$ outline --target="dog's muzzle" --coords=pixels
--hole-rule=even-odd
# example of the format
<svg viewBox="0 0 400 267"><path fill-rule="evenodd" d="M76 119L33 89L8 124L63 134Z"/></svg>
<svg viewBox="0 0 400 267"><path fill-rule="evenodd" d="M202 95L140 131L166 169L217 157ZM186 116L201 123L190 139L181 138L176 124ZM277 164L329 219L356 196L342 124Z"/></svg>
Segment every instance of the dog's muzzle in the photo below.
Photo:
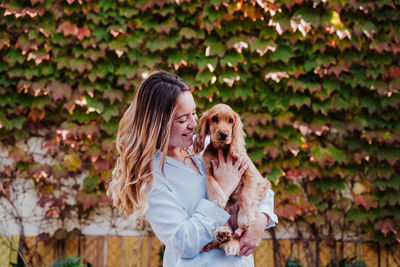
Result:
<svg viewBox="0 0 400 267"><path fill-rule="evenodd" d="M219 134L220 138L220 140L224 141L228 136L228 134L224 132L220 132Z"/></svg>

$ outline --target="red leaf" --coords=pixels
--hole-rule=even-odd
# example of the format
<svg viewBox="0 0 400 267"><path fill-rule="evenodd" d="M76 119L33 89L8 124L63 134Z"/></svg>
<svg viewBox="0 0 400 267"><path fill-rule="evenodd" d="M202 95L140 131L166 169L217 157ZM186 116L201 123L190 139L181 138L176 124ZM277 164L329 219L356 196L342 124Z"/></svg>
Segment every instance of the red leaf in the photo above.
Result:
<svg viewBox="0 0 400 267"><path fill-rule="evenodd" d="M367 210L368 210L372 207L376 208L377 206L377 201L372 197L374 196L368 195L359 195L355 197L354 196L354 200L356 204L356 205L360 206L361 205Z"/></svg>
<svg viewBox="0 0 400 267"><path fill-rule="evenodd" d="M47 91L51 96L54 101L56 101L60 99L65 98L67 99L71 97L72 90L70 85L65 83L62 83L56 80L51 82L47 85Z"/></svg>
<svg viewBox="0 0 400 267"><path fill-rule="evenodd" d="M87 194L81 191L81 192L78 193L77 198L77 203L78 201L81 205L83 210L85 211L92 207L97 207L99 201L99 196L96 194Z"/></svg>
<svg viewBox="0 0 400 267"><path fill-rule="evenodd" d="M394 222L390 219L387 219L387 220L379 222L375 225L375 230L380 230L385 236L389 233L392 232L395 234L397 234L398 228Z"/></svg>
<svg viewBox="0 0 400 267"><path fill-rule="evenodd" d="M282 205L278 205L276 208L276 213L279 217L283 217L288 218L293 221L294 221L295 218L297 214L298 209L294 206L289 204L286 204Z"/></svg>
<svg viewBox="0 0 400 267"><path fill-rule="evenodd" d="M103 97L109 99L110 103L113 104L117 99L120 103L122 101L123 97L123 92L121 91L109 89L104 91Z"/></svg>
<svg viewBox="0 0 400 267"><path fill-rule="evenodd" d="M98 159L100 160L98 160L93 164L95 169L95 170L99 171L103 171L110 170L110 169L112 166L112 162L111 162L108 160Z"/></svg>
<svg viewBox="0 0 400 267"><path fill-rule="evenodd" d="M79 28L78 32L77 37L79 40L83 40L86 37L90 37L91 32L89 28L90 27L85 26L81 28Z"/></svg>
<svg viewBox="0 0 400 267"><path fill-rule="evenodd" d="M298 179L302 177L303 177L303 175L300 171L296 169L293 169L286 172L286 177L294 181L294 183Z"/></svg>
<svg viewBox="0 0 400 267"><path fill-rule="evenodd" d="M29 175L36 179L36 181L40 180L42 178L46 178L50 176L51 170L50 166L46 164L36 164L38 165L34 165L28 168L27 173Z"/></svg>
<svg viewBox="0 0 400 267"><path fill-rule="evenodd" d="M37 122L41 120L45 117L45 110L42 108L32 108L29 113L28 116L33 122Z"/></svg>
<svg viewBox="0 0 400 267"><path fill-rule="evenodd" d="M64 36L66 36L70 35L75 36L77 35L79 31L78 27L74 24L72 24L68 21L66 21L59 25L59 26L57 30L63 32Z"/></svg>

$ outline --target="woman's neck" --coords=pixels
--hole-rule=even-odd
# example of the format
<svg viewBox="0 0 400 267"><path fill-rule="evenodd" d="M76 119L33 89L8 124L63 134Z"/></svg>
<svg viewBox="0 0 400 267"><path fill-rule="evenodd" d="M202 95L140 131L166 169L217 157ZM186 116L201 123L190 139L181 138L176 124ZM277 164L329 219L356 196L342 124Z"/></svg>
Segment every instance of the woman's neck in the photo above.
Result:
<svg viewBox="0 0 400 267"><path fill-rule="evenodd" d="M167 156L172 158L181 162L183 162L186 157L187 157L187 153L185 149L186 148L174 147L168 147Z"/></svg>

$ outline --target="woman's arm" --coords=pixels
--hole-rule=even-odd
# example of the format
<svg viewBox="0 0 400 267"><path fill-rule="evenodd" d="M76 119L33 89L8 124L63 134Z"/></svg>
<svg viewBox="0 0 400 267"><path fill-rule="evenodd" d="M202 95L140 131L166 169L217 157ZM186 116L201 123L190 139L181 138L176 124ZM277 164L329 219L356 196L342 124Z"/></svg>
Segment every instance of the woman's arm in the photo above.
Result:
<svg viewBox="0 0 400 267"><path fill-rule="evenodd" d="M240 238L240 255L244 256L248 256L253 253L260 243L262 239L263 234L266 228L274 227L278 222L278 218L274 212L274 193L270 188L267 192L266 197L260 202L256 219L254 223L250 225L247 231L243 232Z"/></svg>
<svg viewBox="0 0 400 267"><path fill-rule="evenodd" d="M224 225L231 215L221 209L213 203L205 199L201 200L195 209L192 214L188 214L173 193L164 182L158 180L158 185L147 195L149 207L145 215L157 237L167 246L175 248L181 257L190 258L196 256L206 244L214 240L217 226Z"/></svg>

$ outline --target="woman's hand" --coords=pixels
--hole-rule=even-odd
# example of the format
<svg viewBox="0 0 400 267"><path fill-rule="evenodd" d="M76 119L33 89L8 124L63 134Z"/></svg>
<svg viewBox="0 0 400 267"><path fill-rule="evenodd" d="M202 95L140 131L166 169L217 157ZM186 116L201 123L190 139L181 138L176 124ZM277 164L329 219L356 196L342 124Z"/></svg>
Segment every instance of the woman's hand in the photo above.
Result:
<svg viewBox="0 0 400 267"><path fill-rule="evenodd" d="M242 157L237 159L235 163L232 162L232 156L228 153L226 161L221 149L218 149L218 158L219 164L212 159L211 162L213 169L214 176L216 180L228 198L234 191L238 185L243 174L247 169L250 165L250 159L247 157Z"/></svg>
<svg viewBox="0 0 400 267"><path fill-rule="evenodd" d="M242 233L240 239L239 238L240 248L240 255L243 256L248 256L253 253L260 243L264 232L265 228L269 221L269 216L264 213L260 212L257 212L256 219L249 227L247 230ZM236 235L236 230L235 233Z"/></svg>

